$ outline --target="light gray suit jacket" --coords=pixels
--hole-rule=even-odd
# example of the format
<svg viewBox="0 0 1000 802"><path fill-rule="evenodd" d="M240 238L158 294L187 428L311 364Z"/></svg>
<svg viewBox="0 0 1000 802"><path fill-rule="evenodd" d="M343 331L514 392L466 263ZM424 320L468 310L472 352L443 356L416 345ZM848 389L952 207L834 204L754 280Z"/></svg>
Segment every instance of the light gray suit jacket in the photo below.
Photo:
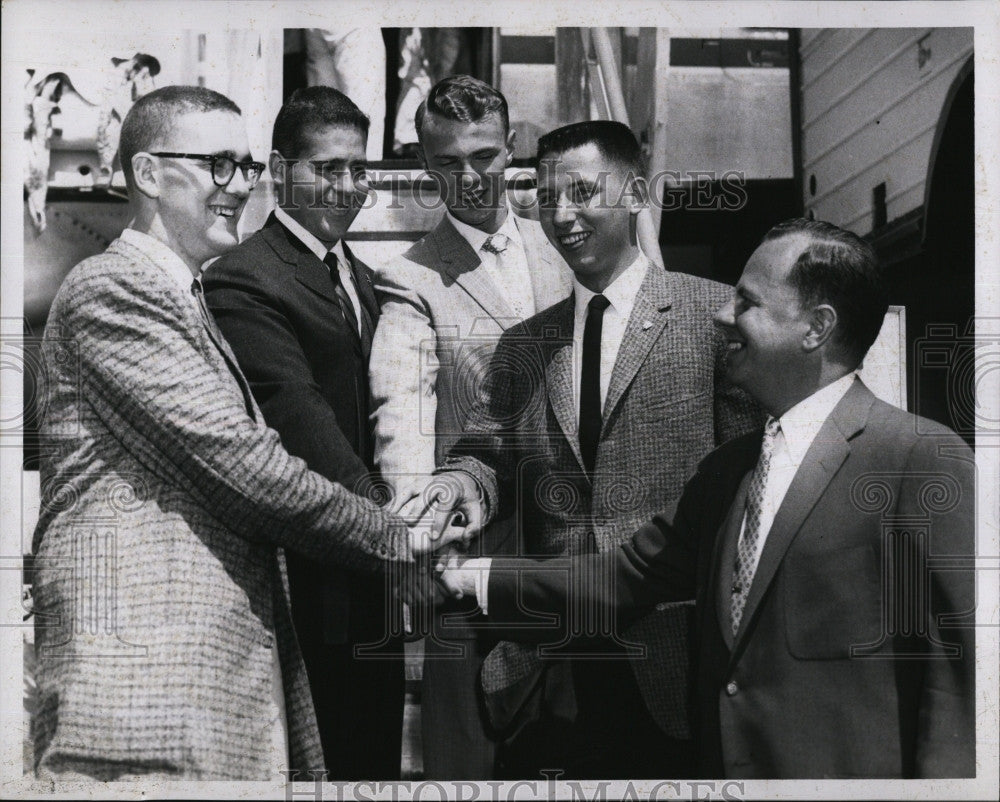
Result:
<svg viewBox="0 0 1000 802"><path fill-rule="evenodd" d="M410 559L405 528L376 506L323 479L282 449L278 434L265 426L229 348L172 278L136 247L117 239L104 254L85 260L68 275L54 301L43 344L41 511L34 537L38 709L32 723L37 768L50 772L75 771L104 779L149 772L193 779L268 780L276 770L268 755L274 648L279 650L293 769L322 769L323 760L307 678L290 619L284 549L374 573L391 561Z"/></svg>
<svg viewBox="0 0 1000 802"><path fill-rule="evenodd" d="M435 228L398 258L376 268L376 290L382 307L370 358L370 377L376 438L375 459L384 479L395 485L412 477L431 475L463 431L472 405L480 391L495 345L504 331L521 321L495 284L480 267L481 259L445 216ZM515 216L515 222L522 237L529 266L536 309L543 309L569 295L572 273L545 236L539 222Z"/></svg>

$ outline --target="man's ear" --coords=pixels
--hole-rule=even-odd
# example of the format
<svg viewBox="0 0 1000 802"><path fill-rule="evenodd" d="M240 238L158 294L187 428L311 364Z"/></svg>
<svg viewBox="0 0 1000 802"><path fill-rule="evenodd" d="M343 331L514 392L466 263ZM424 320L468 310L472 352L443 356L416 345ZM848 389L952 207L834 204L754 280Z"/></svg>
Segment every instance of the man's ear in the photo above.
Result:
<svg viewBox="0 0 1000 802"><path fill-rule="evenodd" d="M644 176L638 175L630 174L627 184L626 193L626 203L630 211L635 214L648 205L649 197L649 188L648 183Z"/></svg>
<svg viewBox="0 0 1000 802"><path fill-rule="evenodd" d="M137 191L149 198L159 198L162 190L160 169L155 157L145 152L141 152L132 155L133 182Z"/></svg>
<svg viewBox="0 0 1000 802"><path fill-rule="evenodd" d="M811 352L821 347L831 339L838 323L837 311L830 304L822 304L813 308L810 318L808 330L803 341L803 346L806 351Z"/></svg>
<svg viewBox="0 0 1000 802"><path fill-rule="evenodd" d="M511 165L514 155L517 130L511 129L508 134L506 141L506 150L507 150L505 162L505 167L509 167Z"/></svg>
<svg viewBox="0 0 1000 802"><path fill-rule="evenodd" d="M272 150L268 159L268 165L274 184L284 184L285 180L285 162L280 153L276 150Z"/></svg>

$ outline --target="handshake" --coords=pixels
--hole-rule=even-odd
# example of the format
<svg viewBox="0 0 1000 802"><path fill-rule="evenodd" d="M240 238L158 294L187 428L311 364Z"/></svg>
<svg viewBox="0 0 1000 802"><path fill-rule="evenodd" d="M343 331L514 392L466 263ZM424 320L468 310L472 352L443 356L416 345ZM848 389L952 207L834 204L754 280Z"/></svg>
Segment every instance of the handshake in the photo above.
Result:
<svg viewBox="0 0 1000 802"><path fill-rule="evenodd" d="M412 608L418 605L430 606L449 598L477 597L478 568L479 560L467 560L465 555L471 542L479 535L483 525L484 507L481 490L472 476L464 471L450 471L419 478L400 486L388 509L402 518L409 528L411 548L416 560L415 572L406 572L396 586L397 597Z"/></svg>

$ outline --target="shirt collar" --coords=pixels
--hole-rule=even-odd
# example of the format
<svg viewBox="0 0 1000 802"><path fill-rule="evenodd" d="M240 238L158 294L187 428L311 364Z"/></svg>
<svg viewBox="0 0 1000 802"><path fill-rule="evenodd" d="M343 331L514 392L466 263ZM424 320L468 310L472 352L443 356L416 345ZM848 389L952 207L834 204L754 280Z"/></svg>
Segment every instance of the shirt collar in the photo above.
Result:
<svg viewBox="0 0 1000 802"><path fill-rule="evenodd" d="M151 235L129 228L125 228L120 235L120 239L139 250L165 272L185 293L190 293L195 276L185 262L165 244Z"/></svg>
<svg viewBox="0 0 1000 802"><path fill-rule="evenodd" d="M619 275L602 293L609 301L611 306L625 321L630 317L637 295L645 277L647 264L645 256L640 253L636 260ZM574 275L573 280L575 303L576 316L585 315L590 300L597 294L582 285Z"/></svg>
<svg viewBox="0 0 1000 802"><path fill-rule="evenodd" d="M466 240L470 246L478 255L487 239L492 235L482 231L459 220L448 210L446 215L452 225L462 238ZM504 221L496 233L502 233L517 245L521 244L521 238L515 222L513 214L508 205Z"/></svg>
<svg viewBox="0 0 1000 802"><path fill-rule="evenodd" d="M342 241L338 240L329 250L326 245L294 219L284 210L279 205L274 211L277 220L296 238L321 260L324 260L329 252L333 252L341 264L346 264L346 255L344 251Z"/></svg>
<svg viewBox="0 0 1000 802"><path fill-rule="evenodd" d="M781 430L784 435L789 454L795 464L800 464L818 431L851 386L856 374L851 372L820 389L785 412L779 420Z"/></svg>

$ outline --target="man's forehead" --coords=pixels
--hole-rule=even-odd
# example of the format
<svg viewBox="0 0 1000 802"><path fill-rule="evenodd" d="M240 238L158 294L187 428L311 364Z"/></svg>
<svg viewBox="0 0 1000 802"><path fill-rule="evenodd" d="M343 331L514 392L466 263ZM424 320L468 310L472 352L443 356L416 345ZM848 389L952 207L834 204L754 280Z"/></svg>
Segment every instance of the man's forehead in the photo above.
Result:
<svg viewBox="0 0 1000 802"><path fill-rule="evenodd" d="M347 160L359 158L364 159L366 150L366 135L355 125L322 124L311 126L303 131L301 141L303 149L302 158L324 158L330 160L340 159Z"/></svg>
<svg viewBox="0 0 1000 802"><path fill-rule="evenodd" d="M165 124L164 132L160 140L163 148L183 152L218 154L230 153L241 156L249 152L248 137L243 119L239 114L226 110L214 110L210 111L192 110L176 115L173 119Z"/></svg>
<svg viewBox="0 0 1000 802"><path fill-rule="evenodd" d="M795 233L764 242L755 250L747 264L739 283L743 286L759 286L765 284L783 283L795 262L812 240L807 234Z"/></svg>
<svg viewBox="0 0 1000 802"><path fill-rule="evenodd" d="M601 175L620 176L625 172L621 166L605 157L595 145L590 144L565 151L546 154L539 162L538 171L540 178L552 181L572 181L584 179L593 180Z"/></svg>
<svg viewBox="0 0 1000 802"><path fill-rule="evenodd" d="M501 117L496 114L489 114L477 121L467 121L453 120L430 113L426 116L423 126L424 139L433 145L435 152L440 152L466 144L482 146L504 146L506 142L506 134Z"/></svg>

